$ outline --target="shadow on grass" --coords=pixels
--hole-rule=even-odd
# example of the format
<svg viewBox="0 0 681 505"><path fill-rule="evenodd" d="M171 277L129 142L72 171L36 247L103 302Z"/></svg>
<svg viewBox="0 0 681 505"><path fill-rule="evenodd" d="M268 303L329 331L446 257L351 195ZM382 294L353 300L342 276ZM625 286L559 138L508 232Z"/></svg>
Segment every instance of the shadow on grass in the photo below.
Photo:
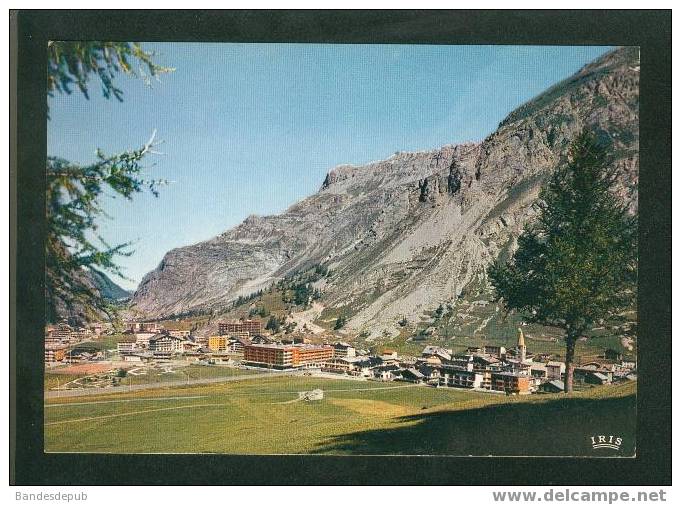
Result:
<svg viewBox="0 0 681 505"><path fill-rule="evenodd" d="M636 416L636 396L632 395L602 399L580 398L560 398L539 402L522 402L488 406L469 410L434 412L396 418L396 428L363 431L334 437L316 449L313 453L360 454L429 455L566 456L617 457L635 455ZM590 437L600 435L622 437L621 449L593 449Z"/></svg>

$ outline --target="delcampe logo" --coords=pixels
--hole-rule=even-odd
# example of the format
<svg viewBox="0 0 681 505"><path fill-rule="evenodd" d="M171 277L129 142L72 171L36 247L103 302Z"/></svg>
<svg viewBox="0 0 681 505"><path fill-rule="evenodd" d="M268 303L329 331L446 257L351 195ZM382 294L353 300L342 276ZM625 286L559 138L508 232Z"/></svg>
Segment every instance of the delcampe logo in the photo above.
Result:
<svg viewBox="0 0 681 505"><path fill-rule="evenodd" d="M619 450L622 443L622 438L614 435L599 435L595 436L591 436L590 438L593 450L600 449L608 449Z"/></svg>

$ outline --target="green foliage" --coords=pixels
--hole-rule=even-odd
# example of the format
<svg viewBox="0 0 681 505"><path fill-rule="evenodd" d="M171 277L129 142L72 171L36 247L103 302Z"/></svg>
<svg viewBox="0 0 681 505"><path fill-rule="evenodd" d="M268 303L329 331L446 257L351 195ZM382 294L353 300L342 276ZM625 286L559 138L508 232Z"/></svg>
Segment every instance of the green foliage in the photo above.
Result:
<svg viewBox="0 0 681 505"><path fill-rule="evenodd" d="M129 243L110 246L97 234L97 219L107 217L101 206L101 196L107 193L131 199L133 195L147 189L157 196L157 187L165 181L144 179L141 162L153 146L151 141L140 149L109 157L98 150L96 163L84 166L54 157L48 157L46 168L46 215L47 221L46 260L46 283L48 320L56 320L57 304L62 303L69 308L80 306L87 312L103 312L110 315L114 312L114 306L102 296L88 274L87 270L103 270L122 276L122 272L115 262L116 256L130 256Z"/></svg>
<svg viewBox="0 0 681 505"><path fill-rule="evenodd" d="M297 305L305 307L309 305L310 298L311 298L313 290L309 284L302 283L295 286L294 291L293 302Z"/></svg>
<svg viewBox="0 0 681 505"><path fill-rule="evenodd" d="M262 297L263 291L259 290L246 296L239 295L232 303L232 306L235 308L250 302L254 300ZM251 315L255 315L255 313Z"/></svg>
<svg viewBox="0 0 681 505"><path fill-rule="evenodd" d="M82 165L52 156L48 157L46 167L46 211L47 223L46 256L46 303L48 321L55 321L61 309L76 310L87 320L103 313L112 318L117 308L104 298L93 282L91 272L100 270L124 277L115 260L116 256L132 254L128 243L110 246L97 233L97 220L105 215L101 206L101 197L105 194L131 199L134 194L147 190L158 196L157 187L165 181L145 179L142 172L142 159L152 150L153 136L151 140L141 148L120 154L106 155L98 149L96 161L89 165ZM104 97L122 100L122 91L114 85L114 77L120 72L145 79L172 70L155 64L152 60L153 54L143 50L139 44L122 42L76 42L52 41L48 44L47 65L47 92L50 97L57 93L71 94L74 85L88 98L88 86L91 76L95 75L100 79ZM140 65L139 74L132 69L132 60L137 60Z"/></svg>
<svg viewBox="0 0 681 505"><path fill-rule="evenodd" d="M281 330L281 325L279 321L276 317L272 316L271 315L265 327L266 330L271 331L274 333L279 333Z"/></svg>
<svg viewBox="0 0 681 505"><path fill-rule="evenodd" d="M556 137L556 133L555 129L551 129L547 134L547 141L549 146L553 148L555 141Z"/></svg>
<svg viewBox="0 0 681 505"><path fill-rule="evenodd" d="M634 304L637 266L636 218L628 214L625 205L614 196L611 190L615 181L615 173L611 168L609 152L592 133L585 131L576 138L571 147L569 162L555 171L548 184L541 192L539 202L540 214L536 222L528 226L518 239L518 248L509 263L496 262L489 268L489 275L496 292L497 300L502 300L508 309L520 312L526 321L560 328L566 331L567 361L571 359L576 339L584 334L596 323Z"/></svg>
<svg viewBox="0 0 681 505"><path fill-rule="evenodd" d="M336 322L334 326L334 330L339 330L343 328L346 324L347 323L347 319L344 315L341 315L337 318Z"/></svg>
<svg viewBox="0 0 681 505"><path fill-rule="evenodd" d="M103 96L108 99L113 95L118 101L123 101L123 91L114 84L115 74L122 73L140 77L150 84L150 78L175 70L170 68L157 65L153 60L154 53L146 51L138 43L89 41L50 41L48 45L47 90L49 96L54 96L55 92L71 94L75 86L89 99L88 84L92 75L100 79ZM132 63L136 59L139 67L136 73Z"/></svg>

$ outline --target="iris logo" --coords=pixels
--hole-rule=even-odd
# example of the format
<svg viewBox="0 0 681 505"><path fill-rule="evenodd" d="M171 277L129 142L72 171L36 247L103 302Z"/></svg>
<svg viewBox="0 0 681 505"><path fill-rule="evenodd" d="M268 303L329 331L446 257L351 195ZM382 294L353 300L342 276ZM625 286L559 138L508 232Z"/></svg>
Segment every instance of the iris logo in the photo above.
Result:
<svg viewBox="0 0 681 505"><path fill-rule="evenodd" d="M608 449L619 450L622 443L622 438L614 435L599 435L595 436L591 436L590 438L593 450L600 449Z"/></svg>

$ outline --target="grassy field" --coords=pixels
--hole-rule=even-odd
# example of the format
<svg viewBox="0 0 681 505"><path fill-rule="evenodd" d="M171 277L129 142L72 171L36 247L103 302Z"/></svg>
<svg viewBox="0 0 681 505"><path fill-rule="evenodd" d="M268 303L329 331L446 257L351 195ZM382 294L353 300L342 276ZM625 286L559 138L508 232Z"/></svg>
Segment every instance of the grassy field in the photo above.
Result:
<svg viewBox="0 0 681 505"><path fill-rule="evenodd" d="M120 386L159 383L197 379L240 376L257 373L257 371L245 369L239 369L223 366L207 366L197 365L179 366L131 367L130 363L121 363L128 369L128 374L120 379ZM44 377L44 389L49 390L73 380L84 377L84 374L69 374L46 371ZM116 368L116 363L111 368Z"/></svg>
<svg viewBox="0 0 681 505"><path fill-rule="evenodd" d="M327 454L575 455L602 456L634 455L635 442L635 383L595 388L566 397L559 395L537 395L517 397L415 386L402 383L384 383L304 377L270 377L222 384L169 388L48 401L45 406L45 447L47 452L70 452L284 454L288 453ZM589 436L614 433L624 439L621 451L591 449ZM297 392L321 387L325 392L324 400L316 402L297 401Z"/></svg>
<svg viewBox="0 0 681 505"><path fill-rule="evenodd" d="M72 346L72 349L83 349L99 351L112 350L116 349L118 342L134 342L136 338L132 335L122 334L116 333L118 334L107 335L103 335L95 339L85 341Z"/></svg>
<svg viewBox="0 0 681 505"><path fill-rule="evenodd" d="M57 387L63 385L67 382L80 378L84 376L83 374L69 374L69 375L57 373L53 373L46 371L44 375L44 390L46 391Z"/></svg>
<svg viewBox="0 0 681 505"><path fill-rule="evenodd" d="M136 371L135 367L130 370L127 375L121 379L121 385L130 385L154 383L161 383L171 381L178 381L196 379L227 377L242 375L247 375L257 373L257 371L246 369L240 369L217 365L213 366L195 365L191 365L183 367L170 367L171 372L166 372L163 366L148 369L142 368L147 373L134 375L136 374L130 373Z"/></svg>

